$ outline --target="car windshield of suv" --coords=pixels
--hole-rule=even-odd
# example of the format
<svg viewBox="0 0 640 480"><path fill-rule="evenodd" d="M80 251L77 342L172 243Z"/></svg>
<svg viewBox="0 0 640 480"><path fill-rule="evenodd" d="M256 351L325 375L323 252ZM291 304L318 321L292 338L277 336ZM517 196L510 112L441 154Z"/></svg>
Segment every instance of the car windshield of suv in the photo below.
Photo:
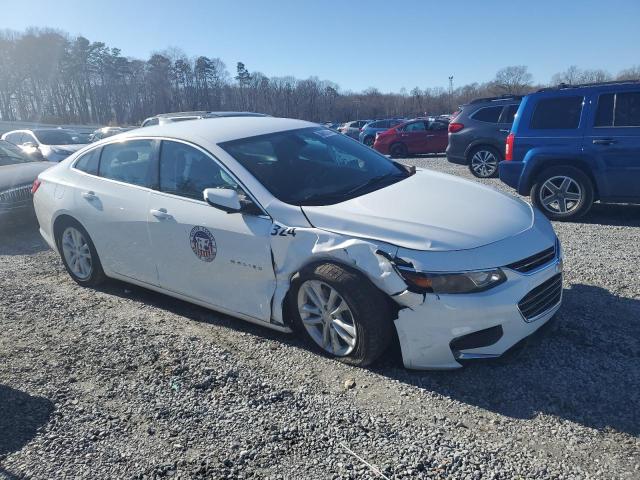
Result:
<svg viewBox="0 0 640 480"><path fill-rule="evenodd" d="M60 145L83 144L89 143L88 139L83 138L82 136L73 131L61 130L56 129L54 130L37 130L33 132L41 144L48 145Z"/></svg>
<svg viewBox="0 0 640 480"><path fill-rule="evenodd" d="M11 144L5 141L0 141L0 166L12 165L13 164L34 162L39 160L30 157L21 152L18 148Z"/></svg>
<svg viewBox="0 0 640 480"><path fill-rule="evenodd" d="M392 161L371 149L331 130L319 127L313 127L235 140L219 145L247 169L279 200L294 205L324 205L338 203L393 184L411 175L415 170Z"/></svg>

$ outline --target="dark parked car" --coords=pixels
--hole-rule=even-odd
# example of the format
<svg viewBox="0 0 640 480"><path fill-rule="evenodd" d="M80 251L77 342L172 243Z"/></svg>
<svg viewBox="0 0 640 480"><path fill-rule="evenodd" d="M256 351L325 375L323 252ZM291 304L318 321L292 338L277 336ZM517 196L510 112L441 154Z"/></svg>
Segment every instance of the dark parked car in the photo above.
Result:
<svg viewBox="0 0 640 480"><path fill-rule="evenodd" d="M500 179L523 195L530 195L534 205L552 219L578 218L588 212L594 201L611 202L640 203L640 82L629 81L558 87L543 89L524 98L506 142L505 159L499 166Z"/></svg>
<svg viewBox="0 0 640 480"><path fill-rule="evenodd" d="M352 121L344 123L343 125L338 128L339 132L351 137L351 138L358 139L360 132L364 126L373 120L355 120L357 121Z"/></svg>
<svg viewBox="0 0 640 480"><path fill-rule="evenodd" d="M444 120L432 119L415 119L400 124L385 131L377 134L373 147L381 153L390 155L393 157L405 157L410 154L443 153L447 146L447 127L448 123Z"/></svg>
<svg viewBox="0 0 640 480"><path fill-rule="evenodd" d="M0 222L10 219L17 219L32 218L33 212L33 206L31 194L32 185L38 174L52 166L52 162L42 161L25 154L21 149L6 141L0 139Z"/></svg>
<svg viewBox="0 0 640 480"><path fill-rule="evenodd" d="M453 163L468 165L472 174L480 178L484 178L497 176L498 163L503 159L504 143L512 125L514 116L522 98L518 96L503 96L497 97L477 99L468 104L461 106L456 115L449 125L449 140L446 152L448 160Z"/></svg>
<svg viewBox="0 0 640 480"><path fill-rule="evenodd" d="M263 117L268 115L260 113L248 112L243 112L223 111L219 112L209 111L191 111L189 112L182 112L166 113L153 116L146 119L142 122L141 127L144 127L156 125L161 125L169 123L190 120L221 117Z"/></svg>
<svg viewBox="0 0 640 480"><path fill-rule="evenodd" d="M376 133L384 131L406 121L406 119L399 119L388 119L373 121L368 123L364 125L359 134L359 141L364 144L368 146L372 146L375 140Z"/></svg>

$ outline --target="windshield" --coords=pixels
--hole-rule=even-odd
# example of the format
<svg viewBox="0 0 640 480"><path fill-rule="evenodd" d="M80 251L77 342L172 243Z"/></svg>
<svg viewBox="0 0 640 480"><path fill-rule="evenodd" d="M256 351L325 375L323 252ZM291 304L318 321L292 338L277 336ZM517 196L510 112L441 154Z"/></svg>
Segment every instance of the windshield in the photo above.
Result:
<svg viewBox="0 0 640 480"><path fill-rule="evenodd" d="M21 152L18 148L11 144L5 141L0 141L0 166L4 166L13 164L34 162L39 160L32 158Z"/></svg>
<svg viewBox="0 0 640 480"><path fill-rule="evenodd" d="M413 172L410 168L394 162L371 149L334 131L319 127L312 127L242 139L219 144L223 148L257 178L275 197L284 202L295 205L322 205L338 203L384 187L410 176Z"/></svg>
<svg viewBox="0 0 640 480"><path fill-rule="evenodd" d="M57 130L37 130L33 132L37 138L39 142L45 145L59 145L82 144L89 143L88 138L86 139L78 133L72 131L55 129Z"/></svg>

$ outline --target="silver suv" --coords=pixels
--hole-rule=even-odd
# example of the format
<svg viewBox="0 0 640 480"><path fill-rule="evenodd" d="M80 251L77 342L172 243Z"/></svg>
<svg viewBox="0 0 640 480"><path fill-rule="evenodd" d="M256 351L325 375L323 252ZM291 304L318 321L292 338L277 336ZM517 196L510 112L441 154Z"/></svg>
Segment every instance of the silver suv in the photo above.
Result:
<svg viewBox="0 0 640 480"><path fill-rule="evenodd" d="M498 164L503 158L506 138L509 132L522 97L518 96L500 96L502 97L481 98L462 106L449 125L448 142L446 153L448 161L454 163L468 165L472 174L479 178L496 177L498 172Z"/></svg>

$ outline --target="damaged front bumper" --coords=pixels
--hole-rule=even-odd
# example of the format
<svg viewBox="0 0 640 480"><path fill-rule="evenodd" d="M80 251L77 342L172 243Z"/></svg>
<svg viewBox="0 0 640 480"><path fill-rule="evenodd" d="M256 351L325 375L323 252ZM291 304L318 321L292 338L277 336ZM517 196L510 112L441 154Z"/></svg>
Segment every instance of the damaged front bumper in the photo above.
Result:
<svg viewBox="0 0 640 480"><path fill-rule="evenodd" d="M452 369L462 367L458 360L465 359L498 357L521 340L534 332L550 319L559 310L562 294L562 260L559 254L552 262L532 273L523 274L513 270L504 269L508 281L487 291L470 294L426 294L421 304L401 309L395 322L405 367L412 369Z"/></svg>

